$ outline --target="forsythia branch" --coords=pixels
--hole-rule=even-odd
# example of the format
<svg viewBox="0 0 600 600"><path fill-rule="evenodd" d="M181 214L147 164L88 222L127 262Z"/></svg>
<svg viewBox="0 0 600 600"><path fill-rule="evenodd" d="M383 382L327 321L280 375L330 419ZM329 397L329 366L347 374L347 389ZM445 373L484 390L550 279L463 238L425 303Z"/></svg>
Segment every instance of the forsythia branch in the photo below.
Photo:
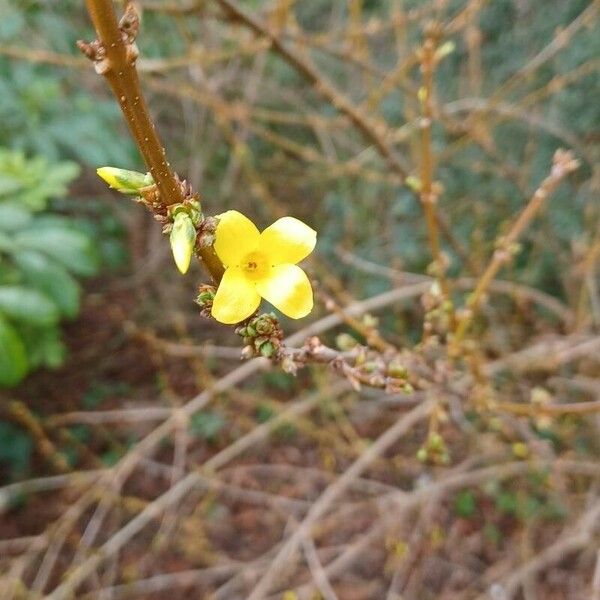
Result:
<svg viewBox="0 0 600 600"><path fill-rule="evenodd" d="M97 72L106 78L117 100L136 143L152 176L162 205L167 206L182 204L186 200L185 189L171 168L166 158L166 153L152 120L143 95L136 67L138 52L135 42L139 27L139 18L133 4L128 4L122 19L118 23L112 0L86 0L89 13L99 38L91 43L79 41L78 46L87 57L93 61ZM223 273L223 268L212 248L197 245L196 252L215 282L219 282Z"/></svg>

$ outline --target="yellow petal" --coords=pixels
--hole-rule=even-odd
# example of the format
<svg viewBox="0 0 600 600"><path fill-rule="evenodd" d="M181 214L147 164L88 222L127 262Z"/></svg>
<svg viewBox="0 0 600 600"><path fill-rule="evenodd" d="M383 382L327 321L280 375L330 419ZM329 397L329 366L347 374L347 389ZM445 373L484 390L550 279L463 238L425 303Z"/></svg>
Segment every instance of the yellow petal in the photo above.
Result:
<svg viewBox="0 0 600 600"><path fill-rule="evenodd" d="M311 285L305 272L298 265L288 264L282 264L272 268L268 277L256 282L256 289L261 296L286 315L294 319L299 319L309 314L313 307L313 295Z"/></svg>
<svg viewBox="0 0 600 600"><path fill-rule="evenodd" d="M255 250L259 243L260 235L258 230L254 224L246 217L237 211L230 210L218 216L219 220L216 231L214 247L217 255L225 267L238 265L245 255Z"/></svg>
<svg viewBox="0 0 600 600"><path fill-rule="evenodd" d="M316 232L300 220L292 217L282 217L262 232L260 240L261 248L269 257L272 265L288 263L295 264L301 261L312 252L316 243Z"/></svg>
<svg viewBox="0 0 600 600"><path fill-rule="evenodd" d="M218 321L225 324L233 324L244 320L254 313L260 304L260 298L259 294L256 290L254 283L247 278L242 270L236 267L231 267L226 270L217 290L213 303L211 315Z"/></svg>

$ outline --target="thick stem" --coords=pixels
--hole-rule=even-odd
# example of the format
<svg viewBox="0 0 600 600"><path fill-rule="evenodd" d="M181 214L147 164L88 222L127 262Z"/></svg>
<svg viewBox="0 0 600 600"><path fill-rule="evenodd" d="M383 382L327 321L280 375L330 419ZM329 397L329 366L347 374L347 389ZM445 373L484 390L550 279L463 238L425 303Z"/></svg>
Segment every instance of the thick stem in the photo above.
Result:
<svg viewBox="0 0 600 600"><path fill-rule="evenodd" d="M97 69L107 80L117 100L140 152L156 184L162 203L169 205L182 203L184 199L181 186L166 159L165 150L157 133L142 92L136 67L137 49L134 44L125 38L119 26L113 5L112 0L86 0L87 7L98 36L105 50L105 56L97 65ZM202 248L197 250L198 255L217 284L223 275L223 267L215 253L213 248Z"/></svg>
<svg viewBox="0 0 600 600"><path fill-rule="evenodd" d="M181 189L165 157L165 152L149 114L141 89L135 64L136 54L132 50L132 45L125 42L117 20L112 0L86 0L89 13L98 34L98 38L104 45L106 52L105 67L102 74L106 77L116 97L147 166L155 181L163 202L167 205L183 202Z"/></svg>

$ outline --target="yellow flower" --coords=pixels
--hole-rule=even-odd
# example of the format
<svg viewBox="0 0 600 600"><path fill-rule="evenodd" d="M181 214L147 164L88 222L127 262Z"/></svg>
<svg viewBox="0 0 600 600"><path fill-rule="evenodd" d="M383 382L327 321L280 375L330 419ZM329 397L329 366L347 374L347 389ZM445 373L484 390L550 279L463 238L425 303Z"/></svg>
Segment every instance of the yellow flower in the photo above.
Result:
<svg viewBox="0 0 600 600"><path fill-rule="evenodd" d="M297 320L309 314L313 306L313 297L311 285L305 273L297 264L312 252L316 243L316 232L299 220L291 217L283 217L260 233L256 227L247 217L236 211L231 210L219 215L214 248L226 270L213 301L212 316L217 320L226 324L238 323L252 315L258 307L262 297L286 315Z"/></svg>

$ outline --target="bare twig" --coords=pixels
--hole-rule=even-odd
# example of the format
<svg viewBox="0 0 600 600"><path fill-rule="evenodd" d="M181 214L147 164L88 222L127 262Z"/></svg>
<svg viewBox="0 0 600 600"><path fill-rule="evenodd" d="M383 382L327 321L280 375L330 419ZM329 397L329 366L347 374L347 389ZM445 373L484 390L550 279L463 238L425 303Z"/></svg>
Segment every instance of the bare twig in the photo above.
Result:
<svg viewBox="0 0 600 600"><path fill-rule="evenodd" d="M527 205L516 219L509 231L500 241L498 249L494 253L492 258L467 302L467 311L458 324L455 334L455 342L460 342L467 331L475 315L482 303L485 295L491 283L500 269L511 257L517 250L515 245L522 234L541 208L546 200L553 192L564 178L578 167L578 162L571 153L563 150L559 150L555 153L553 165L550 175L542 182Z"/></svg>
<svg viewBox="0 0 600 600"><path fill-rule="evenodd" d="M407 413L375 441L344 473L339 479L327 488L315 502L305 518L285 543L249 596L247 600L258 600L264 597L272 587L294 563L294 556L304 536L308 535L313 525L346 490L353 479L361 474L375 459L381 455L413 426L426 417L434 405L432 401L426 401Z"/></svg>

